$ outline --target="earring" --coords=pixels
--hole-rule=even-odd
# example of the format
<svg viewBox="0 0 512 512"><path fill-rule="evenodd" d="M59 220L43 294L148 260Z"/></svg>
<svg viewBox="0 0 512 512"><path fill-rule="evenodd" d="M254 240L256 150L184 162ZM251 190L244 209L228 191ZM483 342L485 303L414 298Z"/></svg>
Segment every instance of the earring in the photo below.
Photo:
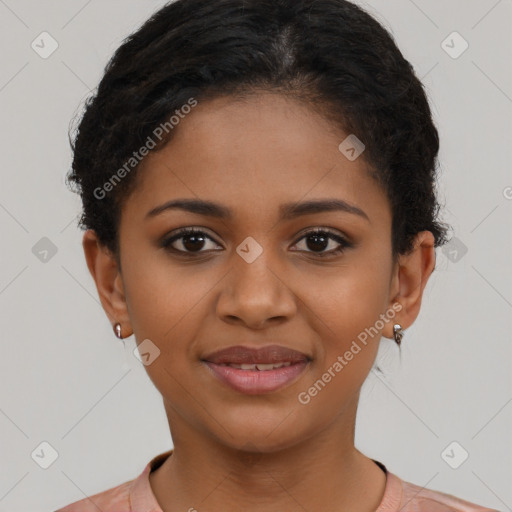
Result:
<svg viewBox="0 0 512 512"><path fill-rule="evenodd" d="M121 324L120 323L116 323L114 326L114 332L116 336L120 339L122 339L121 326Z"/></svg>
<svg viewBox="0 0 512 512"><path fill-rule="evenodd" d="M403 337L403 330L400 324L395 324L393 327L393 331L394 339L398 346L400 347L401 342Z"/></svg>

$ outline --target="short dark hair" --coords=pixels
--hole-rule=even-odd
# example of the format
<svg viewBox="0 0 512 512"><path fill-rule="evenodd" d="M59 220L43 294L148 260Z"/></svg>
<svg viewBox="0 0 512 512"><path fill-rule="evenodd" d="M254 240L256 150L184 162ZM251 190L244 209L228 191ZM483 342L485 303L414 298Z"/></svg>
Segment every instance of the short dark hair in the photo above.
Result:
<svg viewBox="0 0 512 512"><path fill-rule="evenodd" d="M165 5L124 41L109 61L97 89L86 101L84 111L71 143L73 154L72 168L66 177L68 185L82 196L83 210L79 223L80 228L94 229L101 243L118 257L119 245L118 229L122 205L135 187L138 165L133 165L114 186L102 188L133 156L133 152L144 146L156 129L192 98L201 101L227 95L243 96L259 90L282 93L314 105L348 134L355 134L366 146L361 157L385 191L392 209L392 256L411 251L414 236L423 229L433 232L436 246L446 243L448 226L438 220L440 207L436 195L437 156L439 149L438 131L434 125L424 87L386 29L362 8L345 0L178 0ZM152 151L160 150L173 134L169 129ZM100 188L104 197L98 198Z"/></svg>

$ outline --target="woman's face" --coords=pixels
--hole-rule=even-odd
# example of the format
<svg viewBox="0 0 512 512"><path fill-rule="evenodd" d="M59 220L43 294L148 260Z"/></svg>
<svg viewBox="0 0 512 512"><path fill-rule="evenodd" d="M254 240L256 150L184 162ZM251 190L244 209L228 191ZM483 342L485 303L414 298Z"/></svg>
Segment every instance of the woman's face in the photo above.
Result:
<svg viewBox="0 0 512 512"><path fill-rule="evenodd" d="M250 443L265 451L284 449L332 427L339 432L353 424L360 389L375 359L381 333L389 337L400 314L391 309L397 289L391 251L391 212L386 195L366 171L362 157L350 160L338 147L347 136L307 106L276 94L259 94L240 102L226 97L199 104L179 122L171 142L162 151L148 155L141 165L139 186L123 208L120 230L122 282L131 326L141 346L149 376L163 397L170 423L185 424L236 449ZM289 369L263 378L262 389L250 385L257 372L276 370L219 369L237 374L234 379L245 391L223 382L205 361L213 352L235 346L258 348L274 344L300 352L309 359L295 374ZM193 212L176 206L152 215L150 211L176 199L214 202L216 208L204 206ZM180 228L193 228L202 233L180 237L164 245ZM271 386L288 370L295 376L274 390ZM324 233L316 236L310 232L320 229Z"/></svg>

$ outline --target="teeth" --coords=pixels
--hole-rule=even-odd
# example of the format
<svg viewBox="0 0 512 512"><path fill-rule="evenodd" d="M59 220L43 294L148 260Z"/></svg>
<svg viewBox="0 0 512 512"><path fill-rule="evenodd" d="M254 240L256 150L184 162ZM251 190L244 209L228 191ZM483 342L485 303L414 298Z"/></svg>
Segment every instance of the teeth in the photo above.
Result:
<svg viewBox="0 0 512 512"><path fill-rule="evenodd" d="M261 363L257 364L239 364L231 363L225 365L228 366L244 370L253 370L266 371L278 368L289 366L291 365L291 362L285 362L281 363L271 364L273 363L265 364Z"/></svg>
<svg viewBox="0 0 512 512"><path fill-rule="evenodd" d="M281 365L267 364L257 364L256 366L260 371L263 370L271 370L276 367L277 368L281 367Z"/></svg>

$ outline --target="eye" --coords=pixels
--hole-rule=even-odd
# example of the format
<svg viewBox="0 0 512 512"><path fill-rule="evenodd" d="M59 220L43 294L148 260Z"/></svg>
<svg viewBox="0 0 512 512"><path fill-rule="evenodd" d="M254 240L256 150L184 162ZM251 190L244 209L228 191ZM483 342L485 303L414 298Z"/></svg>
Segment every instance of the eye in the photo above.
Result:
<svg viewBox="0 0 512 512"><path fill-rule="evenodd" d="M166 249L176 253L191 254L205 252L209 250L219 250L220 245L215 242L205 231L197 228L181 228L176 233L162 241L160 245ZM305 233L295 244L300 246L300 242L304 240L305 249L298 249L307 252L311 252L321 257L339 254L353 245L343 237L337 233L325 228L316 228ZM208 248L208 242L212 244Z"/></svg>
<svg viewBox="0 0 512 512"><path fill-rule="evenodd" d="M202 230L195 228L181 228L178 232L170 237L165 239L161 242L161 246L170 251L181 253L193 253L206 252L204 248L211 250L211 249L216 250L214 246L218 246L215 241ZM208 241L213 242L213 247L207 247Z"/></svg>
<svg viewBox="0 0 512 512"><path fill-rule="evenodd" d="M305 235L300 238L299 241L305 240L306 249L310 249L305 252L311 252L321 257L338 254L342 252L346 249L352 247L352 244L339 234L324 228L316 228L316 229L308 231ZM338 247L335 246L337 242ZM331 250L325 250L329 248Z"/></svg>

